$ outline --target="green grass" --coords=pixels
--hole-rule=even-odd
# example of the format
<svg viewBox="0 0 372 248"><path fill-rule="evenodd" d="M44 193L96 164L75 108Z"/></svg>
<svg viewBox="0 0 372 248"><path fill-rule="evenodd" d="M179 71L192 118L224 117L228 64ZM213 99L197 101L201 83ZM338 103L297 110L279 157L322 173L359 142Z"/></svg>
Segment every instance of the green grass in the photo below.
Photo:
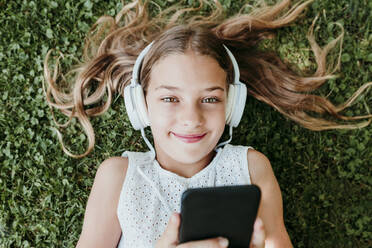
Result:
<svg viewBox="0 0 372 248"><path fill-rule="evenodd" d="M76 160L64 155L52 130L53 122L42 92L42 62L48 49L56 48L66 55L80 55L84 34L101 14L114 15L121 7L120 1L64 1L60 0L28 1L10 1L0 0L0 87L1 91L0 132L0 247L74 247L81 231L85 206L97 167L105 158L120 154L125 150L146 150L146 145L140 140L140 133L132 130L127 119L122 98L117 98L108 113L92 120L96 133L97 143L93 152L87 158ZM343 131L337 130L317 132L304 129L263 103L249 97L241 125L234 132L233 144L251 145L269 158L281 187L284 204L285 223L295 247L372 247L372 202L371 185L372 159L371 126L359 130ZM306 37L307 30L316 15L320 14L316 27L317 40L323 45L330 39L335 38L340 31L329 23L336 22L343 24L345 34L340 77L325 84L315 93L326 96L330 93L329 98L335 103L343 102L349 97L364 83L371 81L372 63L372 28L372 3L367 0L317 0L308 9L305 15L293 25L279 30L276 40L266 43L278 52L282 58L302 69L314 71L314 62ZM64 132L66 140L78 151L84 151L86 139L78 125L74 125ZM366 114L366 106L372 107L372 97L370 91L344 113L356 115ZM224 0L224 5L230 7L228 14L233 14L242 2ZM160 4L167 5L166 1L156 0Z"/></svg>

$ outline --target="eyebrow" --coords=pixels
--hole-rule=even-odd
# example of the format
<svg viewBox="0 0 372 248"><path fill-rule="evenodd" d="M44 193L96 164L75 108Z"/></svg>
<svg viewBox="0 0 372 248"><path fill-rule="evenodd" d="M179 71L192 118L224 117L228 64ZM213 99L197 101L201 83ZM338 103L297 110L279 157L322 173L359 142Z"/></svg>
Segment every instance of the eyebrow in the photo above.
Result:
<svg viewBox="0 0 372 248"><path fill-rule="evenodd" d="M177 87L173 86L162 85L156 88L155 89L155 90L164 89L170 90L173 91L180 91L181 89ZM223 88L218 86L214 86L214 87L205 88L204 91L210 91L219 90L224 91L224 89Z"/></svg>

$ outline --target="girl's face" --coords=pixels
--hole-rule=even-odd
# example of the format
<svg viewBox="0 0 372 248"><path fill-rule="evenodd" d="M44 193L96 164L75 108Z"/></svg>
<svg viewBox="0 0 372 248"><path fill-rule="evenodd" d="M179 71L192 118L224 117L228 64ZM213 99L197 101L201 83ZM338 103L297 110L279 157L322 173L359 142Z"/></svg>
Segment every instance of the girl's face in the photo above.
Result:
<svg viewBox="0 0 372 248"><path fill-rule="evenodd" d="M227 99L226 75L225 71L221 68L216 60L209 56L198 55L193 52L188 52L184 54L176 54L170 55L159 61L152 67L146 99L153 137L158 160L161 165L168 164L167 166L179 167L179 165L189 165L202 164L207 165L210 161L213 155L213 150L218 142L224 130L225 124L225 103Z"/></svg>

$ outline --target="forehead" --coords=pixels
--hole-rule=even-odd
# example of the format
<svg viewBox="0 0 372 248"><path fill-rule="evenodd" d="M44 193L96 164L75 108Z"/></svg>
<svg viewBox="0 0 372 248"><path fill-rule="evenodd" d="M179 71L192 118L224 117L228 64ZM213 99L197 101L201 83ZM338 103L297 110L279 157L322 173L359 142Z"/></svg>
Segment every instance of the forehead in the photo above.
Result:
<svg viewBox="0 0 372 248"><path fill-rule="evenodd" d="M162 85L174 86L183 89L193 89L197 90L202 88L219 87L226 89L226 72L221 68L216 60L210 56L202 55L191 52L169 55L159 60L151 69L149 86L149 90L154 89Z"/></svg>

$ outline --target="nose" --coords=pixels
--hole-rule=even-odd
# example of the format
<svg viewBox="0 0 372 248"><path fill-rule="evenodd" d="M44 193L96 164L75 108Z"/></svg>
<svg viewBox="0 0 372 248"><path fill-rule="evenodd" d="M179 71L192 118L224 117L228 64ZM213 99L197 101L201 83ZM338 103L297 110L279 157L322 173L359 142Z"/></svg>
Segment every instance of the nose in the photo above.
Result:
<svg viewBox="0 0 372 248"><path fill-rule="evenodd" d="M201 126L203 124L204 120L203 110L201 108L198 103L191 103L187 104L184 104L184 105L180 112L178 113L180 122L183 126L193 128Z"/></svg>

